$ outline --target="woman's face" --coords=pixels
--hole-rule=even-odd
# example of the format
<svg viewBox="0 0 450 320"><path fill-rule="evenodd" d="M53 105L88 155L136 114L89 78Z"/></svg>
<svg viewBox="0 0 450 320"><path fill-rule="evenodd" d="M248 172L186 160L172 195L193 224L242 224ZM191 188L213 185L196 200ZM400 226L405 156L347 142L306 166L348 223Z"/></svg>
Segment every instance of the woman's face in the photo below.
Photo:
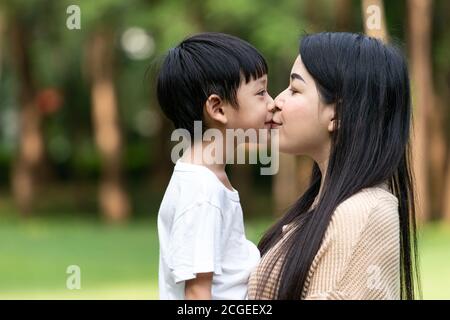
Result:
<svg viewBox="0 0 450 320"><path fill-rule="evenodd" d="M330 134L333 129L334 105L324 105L319 98L319 93L314 80L308 72L303 64L300 56L298 56L293 65L290 76L290 83L288 87L275 98L275 103L276 111L273 116L273 121L277 123L271 127L279 129L279 143L280 151L286 153L296 155L306 155L311 156L314 160L319 161L318 157L328 156L330 143L331 139Z"/></svg>

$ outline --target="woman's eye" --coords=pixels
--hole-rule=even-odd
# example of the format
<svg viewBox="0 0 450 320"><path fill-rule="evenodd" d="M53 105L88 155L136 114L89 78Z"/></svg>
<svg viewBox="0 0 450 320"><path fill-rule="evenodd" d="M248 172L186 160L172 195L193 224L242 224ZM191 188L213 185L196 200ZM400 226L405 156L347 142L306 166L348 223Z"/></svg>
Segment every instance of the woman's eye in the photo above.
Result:
<svg viewBox="0 0 450 320"><path fill-rule="evenodd" d="M299 92L291 88L288 90L290 90L292 95L298 93L299 93Z"/></svg>

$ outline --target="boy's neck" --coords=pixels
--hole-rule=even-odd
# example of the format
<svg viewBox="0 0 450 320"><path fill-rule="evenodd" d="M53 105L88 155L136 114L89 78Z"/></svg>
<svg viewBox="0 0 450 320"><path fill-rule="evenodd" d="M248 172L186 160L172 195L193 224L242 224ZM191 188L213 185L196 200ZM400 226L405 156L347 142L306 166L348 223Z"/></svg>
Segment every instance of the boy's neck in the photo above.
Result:
<svg viewBox="0 0 450 320"><path fill-rule="evenodd" d="M203 141L198 141L192 143L190 147L183 153L181 160L184 162L192 163L193 164L205 166L209 168L214 168L217 170L225 170L226 162L225 155L220 159L213 158L218 155L212 155L204 150L213 142Z"/></svg>
<svg viewBox="0 0 450 320"><path fill-rule="evenodd" d="M227 188L233 190L233 188L228 178L225 170L226 164L226 155L223 151L223 159L213 159L210 154L203 152L207 146L211 144L211 142L203 141L199 141L191 144L190 148L186 150L181 158L181 161L197 165L203 166L211 170Z"/></svg>

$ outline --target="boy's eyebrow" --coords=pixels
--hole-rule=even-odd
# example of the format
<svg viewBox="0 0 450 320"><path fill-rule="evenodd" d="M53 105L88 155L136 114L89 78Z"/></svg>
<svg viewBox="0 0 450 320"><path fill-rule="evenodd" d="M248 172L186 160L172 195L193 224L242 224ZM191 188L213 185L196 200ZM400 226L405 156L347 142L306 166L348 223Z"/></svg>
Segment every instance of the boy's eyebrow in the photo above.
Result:
<svg viewBox="0 0 450 320"><path fill-rule="evenodd" d="M267 82L267 78L260 78L258 81L258 82L265 83Z"/></svg>
<svg viewBox="0 0 450 320"><path fill-rule="evenodd" d="M300 75L296 73L292 73L291 75L291 79L293 80L297 79L303 81L306 85L306 82Z"/></svg>

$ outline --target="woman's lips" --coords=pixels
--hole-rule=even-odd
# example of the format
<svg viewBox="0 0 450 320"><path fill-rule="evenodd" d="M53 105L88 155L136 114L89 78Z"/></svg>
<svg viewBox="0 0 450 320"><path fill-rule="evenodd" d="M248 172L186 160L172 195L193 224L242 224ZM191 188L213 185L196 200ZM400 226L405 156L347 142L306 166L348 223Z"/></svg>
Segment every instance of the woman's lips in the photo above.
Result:
<svg viewBox="0 0 450 320"><path fill-rule="evenodd" d="M269 127L272 129L273 129L277 128L282 125L281 124L281 123L276 122L272 120L268 122L265 123L271 126Z"/></svg>

